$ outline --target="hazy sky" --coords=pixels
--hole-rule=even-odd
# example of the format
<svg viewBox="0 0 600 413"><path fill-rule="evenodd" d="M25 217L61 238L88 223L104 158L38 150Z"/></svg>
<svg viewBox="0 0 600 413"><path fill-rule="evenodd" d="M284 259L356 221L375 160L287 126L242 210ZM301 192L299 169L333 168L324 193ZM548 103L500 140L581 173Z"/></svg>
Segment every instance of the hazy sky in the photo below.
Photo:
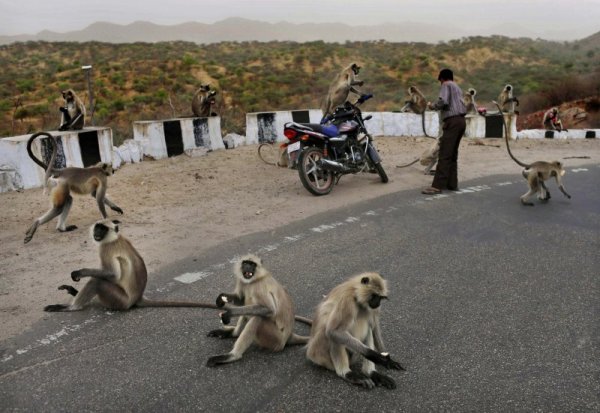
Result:
<svg viewBox="0 0 600 413"><path fill-rule="evenodd" d="M446 24L458 27L467 25L476 29L493 28L499 34L509 35L511 26L515 24L529 29L544 38L571 40L588 36L600 30L600 0L358 0L146 0L142 1L110 0L0 0L0 35L35 34L45 29L62 32L82 29L93 22L102 21L125 24L140 20L163 24L174 24L192 21L211 23L230 17L241 17L271 22L283 21L308 22L343 22L351 25L409 21L436 24Z"/></svg>

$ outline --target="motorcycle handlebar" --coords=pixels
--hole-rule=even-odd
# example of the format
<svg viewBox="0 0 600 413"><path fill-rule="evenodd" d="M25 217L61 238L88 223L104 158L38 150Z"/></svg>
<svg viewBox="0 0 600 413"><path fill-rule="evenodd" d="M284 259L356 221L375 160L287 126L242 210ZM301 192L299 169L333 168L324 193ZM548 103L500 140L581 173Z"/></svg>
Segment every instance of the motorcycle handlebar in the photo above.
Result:
<svg viewBox="0 0 600 413"><path fill-rule="evenodd" d="M361 104L370 99L373 97L373 94L364 94L360 96L356 102L357 104Z"/></svg>

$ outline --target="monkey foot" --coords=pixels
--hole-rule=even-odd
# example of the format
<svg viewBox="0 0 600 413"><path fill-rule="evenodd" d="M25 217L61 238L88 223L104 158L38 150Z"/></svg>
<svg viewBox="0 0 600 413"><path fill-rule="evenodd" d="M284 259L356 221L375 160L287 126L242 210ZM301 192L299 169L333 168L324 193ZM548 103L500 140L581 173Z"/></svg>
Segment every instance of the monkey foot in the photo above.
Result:
<svg viewBox="0 0 600 413"><path fill-rule="evenodd" d="M49 305L45 307L44 306L44 311L47 312L57 312L62 311L68 307L67 305L60 304L56 304L54 305Z"/></svg>
<svg viewBox="0 0 600 413"><path fill-rule="evenodd" d="M59 232L69 232L77 229L78 227L75 225L70 225L63 229L58 229Z"/></svg>

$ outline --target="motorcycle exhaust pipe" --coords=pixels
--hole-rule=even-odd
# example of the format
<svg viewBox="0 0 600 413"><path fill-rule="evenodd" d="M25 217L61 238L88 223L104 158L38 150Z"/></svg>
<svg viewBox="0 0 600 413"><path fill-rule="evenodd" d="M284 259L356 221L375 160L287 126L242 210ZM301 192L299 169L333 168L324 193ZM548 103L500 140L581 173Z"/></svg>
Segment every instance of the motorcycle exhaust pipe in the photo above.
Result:
<svg viewBox="0 0 600 413"><path fill-rule="evenodd" d="M342 173L348 172L349 170L347 167L340 163L326 159L322 159L318 162L320 162L320 167L324 169L325 170Z"/></svg>

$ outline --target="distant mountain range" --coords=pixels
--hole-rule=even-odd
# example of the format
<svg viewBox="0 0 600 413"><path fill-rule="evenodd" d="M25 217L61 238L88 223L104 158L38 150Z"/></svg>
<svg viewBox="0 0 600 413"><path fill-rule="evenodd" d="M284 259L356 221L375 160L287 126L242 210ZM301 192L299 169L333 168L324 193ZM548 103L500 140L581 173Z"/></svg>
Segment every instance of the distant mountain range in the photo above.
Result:
<svg viewBox="0 0 600 413"><path fill-rule="evenodd" d="M505 24L483 30L473 31L412 22L393 24L389 23L375 26L355 26L339 23L302 23L298 24L286 22L270 23L240 18L230 18L211 24L191 22L174 25L161 25L140 21L125 25L102 22L93 23L82 30L61 33L45 30L33 35L0 36L0 45L16 42L35 41L74 41L79 42L96 41L112 43L154 42L167 41L188 41L201 44L216 43L224 41L292 41L303 42L320 40L330 42L384 40L392 42L420 42L433 43L471 36L488 36L496 34L511 37L543 38L548 40L560 38L560 34L547 32L545 36L518 25L509 27Z"/></svg>

